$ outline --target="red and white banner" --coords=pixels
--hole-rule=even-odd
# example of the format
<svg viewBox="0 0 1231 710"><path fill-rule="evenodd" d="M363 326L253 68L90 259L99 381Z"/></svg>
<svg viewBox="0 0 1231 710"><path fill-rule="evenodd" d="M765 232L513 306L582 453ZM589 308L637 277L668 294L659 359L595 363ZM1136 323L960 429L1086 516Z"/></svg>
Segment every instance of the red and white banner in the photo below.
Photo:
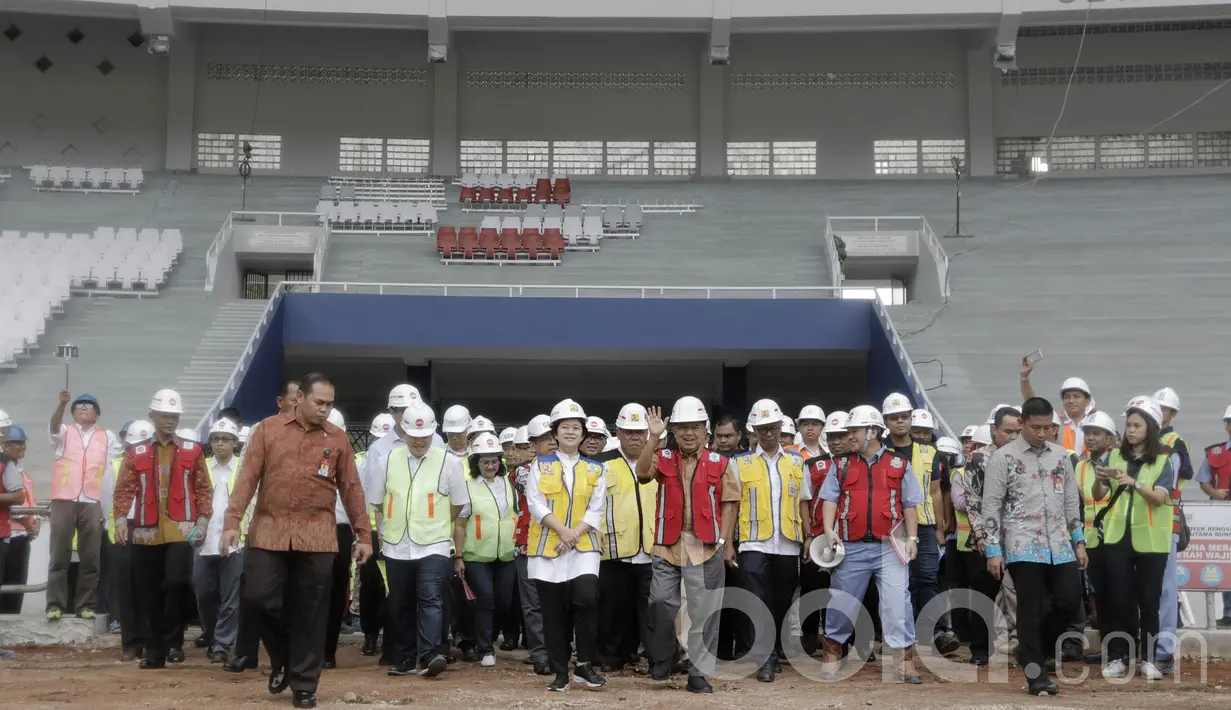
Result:
<svg viewBox="0 0 1231 710"><path fill-rule="evenodd" d="M1183 590L1231 590L1231 503L1221 502L1201 501L1197 502L1186 502L1184 508L1191 534L1190 542L1186 550L1178 554L1177 563L1178 587Z"/></svg>

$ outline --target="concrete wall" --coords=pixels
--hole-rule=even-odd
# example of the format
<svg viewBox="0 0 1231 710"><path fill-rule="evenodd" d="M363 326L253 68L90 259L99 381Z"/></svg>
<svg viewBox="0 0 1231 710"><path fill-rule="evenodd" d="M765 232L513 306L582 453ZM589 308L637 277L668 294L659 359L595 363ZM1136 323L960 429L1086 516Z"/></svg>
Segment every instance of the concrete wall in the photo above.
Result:
<svg viewBox="0 0 1231 710"><path fill-rule="evenodd" d="M135 49L126 39L140 28L137 21L23 15L0 12L0 31L15 25L22 32L15 41L0 34L0 165L61 164L107 167L163 168L164 151L167 57L149 55L144 45ZM66 37L75 28L84 36L76 45ZM44 56L52 65L43 73L34 64ZM106 60L114 68L105 76L97 67Z"/></svg>

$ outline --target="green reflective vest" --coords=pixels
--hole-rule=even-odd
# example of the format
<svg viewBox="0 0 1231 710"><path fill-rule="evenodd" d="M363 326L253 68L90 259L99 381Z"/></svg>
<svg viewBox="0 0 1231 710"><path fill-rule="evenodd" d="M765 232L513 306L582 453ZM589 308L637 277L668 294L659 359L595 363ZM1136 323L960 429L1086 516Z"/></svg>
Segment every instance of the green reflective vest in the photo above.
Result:
<svg viewBox="0 0 1231 710"><path fill-rule="evenodd" d="M400 447L391 452L387 461L384 501L384 518L381 540L388 544L398 544L409 533L410 540L418 545L423 546L451 540L452 525L451 502L449 497L440 493L441 476L447 455L442 448L432 446L413 477L410 472L408 447Z"/></svg>
<svg viewBox="0 0 1231 710"><path fill-rule="evenodd" d="M1094 520L1099 511L1105 507L1109 499L1108 494L1100 501L1095 501L1092 495L1093 485L1097 478L1096 468L1098 464L1094 461L1087 458L1079 461L1075 468L1075 472L1083 500L1084 523L1085 525L1084 532L1087 549L1092 549L1099 546L1098 534L1094 527ZM1106 530L1106 521L1103 522Z"/></svg>
<svg viewBox="0 0 1231 710"><path fill-rule="evenodd" d="M109 505L104 512L107 522L107 534L109 539L112 544L116 544L116 536L114 516L114 505ZM114 492L115 486L118 482L118 472L125 456L122 455L111 459L108 473L112 478L112 493L114 501ZM74 536L72 550L77 551L77 536L75 532Z"/></svg>
<svg viewBox="0 0 1231 710"><path fill-rule="evenodd" d="M974 548L968 547L971 529L968 513L954 508L954 512L957 538L957 551L962 552L967 551ZM950 474L950 484L959 477L964 475L964 467L953 469Z"/></svg>
<svg viewBox="0 0 1231 710"><path fill-rule="evenodd" d="M1152 506L1133 489L1123 491L1104 518L1104 544L1113 544L1118 542L1124 537L1126 525L1130 528L1133 550L1144 553L1169 553L1173 529L1173 510L1168 500L1161 506ZM1142 464L1137 479L1145 490L1153 489L1169 458L1161 455L1151 464ZM1108 468L1128 471L1128 465L1119 451L1114 449L1109 456ZM1114 496L1117 489L1113 487L1108 496Z"/></svg>
<svg viewBox="0 0 1231 710"><path fill-rule="evenodd" d="M513 491L507 476L498 477L504 488L506 506L503 516L500 512L496 495L481 477L467 478L467 488L469 493L471 512L466 525L466 533L462 552L463 560L469 562L511 561L514 557L515 544L514 535L517 513Z"/></svg>

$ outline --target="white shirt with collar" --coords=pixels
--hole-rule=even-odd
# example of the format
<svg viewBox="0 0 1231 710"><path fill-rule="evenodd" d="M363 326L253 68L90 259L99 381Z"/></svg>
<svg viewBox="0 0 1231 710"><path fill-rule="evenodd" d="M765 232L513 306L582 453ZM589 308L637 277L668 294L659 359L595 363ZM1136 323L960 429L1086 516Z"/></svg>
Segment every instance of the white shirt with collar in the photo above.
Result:
<svg viewBox="0 0 1231 710"><path fill-rule="evenodd" d="M653 559L648 553L645 545L652 545L653 540L642 540L643 547L632 557L622 558L618 561L634 564L648 564L652 563ZM618 451L632 472L635 479L636 465L636 460L628 457L621 447ZM653 516L655 511L642 509L642 516ZM638 483L639 486L644 484Z"/></svg>
<svg viewBox="0 0 1231 710"><path fill-rule="evenodd" d="M392 560L412 561L435 555L450 557L452 546L452 524L449 526L449 539L428 545L419 545L411 540L408 527L401 540L392 544L382 539L381 555ZM449 497L450 506L466 507L469 503L469 497L460 459L454 456L445 456L438 490L440 494ZM383 500L387 478L387 468L381 468L370 481L371 489ZM412 479L417 473L425 458L418 458L408 451L408 462ZM451 508L447 514L451 514Z"/></svg>
<svg viewBox="0 0 1231 710"><path fill-rule="evenodd" d="M764 541L739 541L739 552L759 552L764 554L787 555L799 556L802 551L802 544L789 539L782 534L781 518L782 480L777 466L781 456L791 456L779 446L773 455L767 454L759 444L753 454L762 458L768 470L771 496L770 506L773 520L773 532L769 539ZM804 501L811 500L810 477L805 474L802 478L799 500ZM739 466L735 471L739 474Z"/></svg>
<svg viewBox="0 0 1231 710"><path fill-rule="evenodd" d="M116 435L109 430L103 430L96 426L87 429L72 421L72 426L76 427L81 436L84 448L88 446L94 434L101 431L107 438L107 447L106 456L109 462L116 450L123 451L123 447ZM65 437L67 433L67 425L62 424L57 432L48 431L49 440L54 448L53 460L58 460L64 455ZM89 503L100 502L88 497L85 493L84 487L76 502Z"/></svg>
<svg viewBox="0 0 1231 710"><path fill-rule="evenodd" d="M597 550L591 552L572 549L553 558L534 556L529 556L527 572L529 578L550 583L561 583L586 575L598 575L601 555ZM552 511L548 506L546 496L540 491L538 482L541 472L536 458L526 479L525 494L532 520L540 523ZM606 477L601 475L591 494L582 521L591 527L597 537L601 528L602 519L606 506ZM564 487L571 493L574 486L575 468L580 462L580 454L570 456L558 450L555 454L561 464Z"/></svg>
<svg viewBox="0 0 1231 710"><path fill-rule="evenodd" d="M220 540L225 520L227 507L229 503L229 481L236 474L235 465L238 460L233 455L230 460L224 464L217 461L216 457L212 457L206 462L213 477L212 514L207 527L206 536L203 544L199 551L200 556L218 556ZM243 544L241 539L237 549L242 549Z"/></svg>
<svg viewBox="0 0 1231 710"><path fill-rule="evenodd" d="M798 448L799 455L806 461L813 458L819 457L825 453L822 447L820 446L818 440L818 445L815 451L808 449L806 443L801 443Z"/></svg>

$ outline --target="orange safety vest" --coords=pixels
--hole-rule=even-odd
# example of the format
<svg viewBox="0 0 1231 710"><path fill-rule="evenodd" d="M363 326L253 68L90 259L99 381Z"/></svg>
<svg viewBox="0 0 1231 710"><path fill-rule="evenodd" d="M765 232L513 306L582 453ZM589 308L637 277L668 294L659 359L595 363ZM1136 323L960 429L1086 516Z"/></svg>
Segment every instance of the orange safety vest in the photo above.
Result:
<svg viewBox="0 0 1231 710"><path fill-rule="evenodd" d="M100 427L96 427L86 444L77 425L66 426L63 444L63 455L53 464L52 487L52 500L76 500L83 494L93 501L101 501L101 484L108 465L108 437L106 431Z"/></svg>

